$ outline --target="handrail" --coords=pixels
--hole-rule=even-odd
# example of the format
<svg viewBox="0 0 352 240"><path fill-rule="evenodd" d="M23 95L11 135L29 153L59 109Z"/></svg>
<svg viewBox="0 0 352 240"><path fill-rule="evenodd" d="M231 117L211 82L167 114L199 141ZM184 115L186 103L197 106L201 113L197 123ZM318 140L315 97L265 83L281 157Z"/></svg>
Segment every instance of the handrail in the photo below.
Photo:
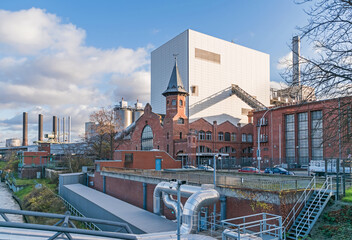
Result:
<svg viewBox="0 0 352 240"><path fill-rule="evenodd" d="M309 220L312 214L319 204L320 208L322 206L321 201L322 198L328 189L332 187L332 182L331 177L328 177L325 181L323 185L319 190L319 191L313 200L312 202L313 204L318 197L318 201L317 203L312 210L311 210L310 206L302 217L301 221L297 224L296 229L296 236L297 236L303 231L303 227ZM302 226L301 230L297 233L298 228L300 227L303 220L305 220L304 224ZM308 213L308 217L305 218L305 217ZM327 186L324 188L325 184ZM321 192L324 190L324 191L322 194ZM331 191L330 194L332 193Z"/></svg>
<svg viewBox="0 0 352 240"><path fill-rule="evenodd" d="M312 189L314 189L316 185L316 180L315 176L314 176L309 183L305 189L302 193L300 197L295 204L292 209L286 217L282 224L284 229L284 234L286 234L286 229L290 226L291 222L293 223L295 220L297 214L298 216L299 212L297 210L301 209L303 204L305 205L312 191ZM289 216L292 215L292 217ZM298 207L296 206L299 205ZM309 192L308 190L309 188Z"/></svg>

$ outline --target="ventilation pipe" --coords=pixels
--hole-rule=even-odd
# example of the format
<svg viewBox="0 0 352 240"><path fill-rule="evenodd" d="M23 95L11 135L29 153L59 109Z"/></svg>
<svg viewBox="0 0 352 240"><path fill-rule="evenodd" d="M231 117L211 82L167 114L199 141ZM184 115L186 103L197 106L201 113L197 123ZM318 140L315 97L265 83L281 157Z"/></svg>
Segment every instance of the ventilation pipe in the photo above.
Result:
<svg viewBox="0 0 352 240"><path fill-rule="evenodd" d="M176 183L165 182L161 182L155 187L153 197L153 212L156 214L161 215L161 204L162 194L163 192L169 194L173 195L177 195ZM183 197L189 197L196 192L201 190L201 187L195 186L185 185L181 185L180 190L182 198Z"/></svg>
<svg viewBox="0 0 352 240"><path fill-rule="evenodd" d="M214 204L219 200L220 196L217 190L215 190L211 184L203 184L202 187L193 186L187 185L180 185L180 192L182 197L188 197L182 213L182 219L181 234L191 234L197 232L198 222L198 214L202 207L208 206ZM153 201L153 212L160 215L160 205L161 195L163 195L163 199L166 206L173 209L175 208L177 209L177 203L172 198L166 197L169 195L177 195L176 183L162 182L158 184L154 190ZM177 210L175 211L177 214Z"/></svg>
<svg viewBox="0 0 352 240"><path fill-rule="evenodd" d="M23 139L22 146L28 146L28 114L27 112L23 112Z"/></svg>
<svg viewBox="0 0 352 240"><path fill-rule="evenodd" d="M163 202L167 208L172 209L174 211L175 215L176 217L178 213L177 208L177 200L173 199L172 195L171 195L167 193L163 192L162 195ZM183 207L182 203L180 203L180 208L181 214L182 216Z"/></svg>
<svg viewBox="0 0 352 240"><path fill-rule="evenodd" d="M211 205L215 203L219 200L220 196L220 195L217 190L213 189L202 189L202 190L195 193L188 199L184 207L184 208L182 216L182 225L180 230L181 234L192 234L197 232L198 224L198 213L200 212L201 208L207 206Z"/></svg>
<svg viewBox="0 0 352 240"><path fill-rule="evenodd" d="M43 115L41 114L39 114L38 119L38 141L43 141Z"/></svg>

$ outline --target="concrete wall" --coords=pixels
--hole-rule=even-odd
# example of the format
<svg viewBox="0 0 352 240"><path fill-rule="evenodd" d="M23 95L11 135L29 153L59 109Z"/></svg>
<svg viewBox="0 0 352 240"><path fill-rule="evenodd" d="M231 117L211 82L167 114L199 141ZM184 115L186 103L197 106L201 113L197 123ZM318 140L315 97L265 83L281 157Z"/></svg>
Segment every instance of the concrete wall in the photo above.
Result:
<svg viewBox="0 0 352 240"><path fill-rule="evenodd" d="M79 183L85 185L86 185L86 177L84 173L69 173L67 174L59 174L59 195L61 195L61 191L62 191L64 185L75 184Z"/></svg>

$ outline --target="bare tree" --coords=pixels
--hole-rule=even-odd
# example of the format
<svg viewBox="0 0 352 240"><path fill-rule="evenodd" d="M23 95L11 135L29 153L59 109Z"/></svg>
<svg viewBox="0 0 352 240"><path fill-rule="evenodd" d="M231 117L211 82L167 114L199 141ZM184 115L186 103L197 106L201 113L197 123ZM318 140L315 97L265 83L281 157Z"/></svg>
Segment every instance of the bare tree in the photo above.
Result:
<svg viewBox="0 0 352 240"><path fill-rule="evenodd" d="M308 25L298 28L300 37L304 42L312 45L314 53L309 56L299 55L299 61L301 68L301 85L311 87L319 100L337 98L334 104L328 104L325 106L324 121L324 144L334 145L338 142L345 148L351 147L352 137L352 102L352 16L352 0L298 0L297 3L307 7L306 11L308 18ZM282 75L288 83L292 82L292 62ZM350 152L350 149L345 150Z"/></svg>
<svg viewBox="0 0 352 240"><path fill-rule="evenodd" d="M109 107L110 108L102 108L98 111L94 112L90 115L90 120L93 124L93 136L89 137L88 141L92 147L92 149L95 153L96 157L99 159L113 159L113 154L115 150L121 144L121 139L116 138L117 133L122 130L121 123L121 117L115 112L113 108Z"/></svg>

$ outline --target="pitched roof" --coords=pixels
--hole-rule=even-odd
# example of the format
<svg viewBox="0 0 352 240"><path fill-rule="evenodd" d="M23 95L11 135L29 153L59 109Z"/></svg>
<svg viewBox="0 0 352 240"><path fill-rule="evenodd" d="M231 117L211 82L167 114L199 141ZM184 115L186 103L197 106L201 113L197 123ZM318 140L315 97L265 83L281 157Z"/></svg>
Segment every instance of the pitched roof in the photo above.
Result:
<svg viewBox="0 0 352 240"><path fill-rule="evenodd" d="M184 94L188 95L188 93L184 87L183 84L179 71L177 64L177 62L175 59L175 64L171 75L167 89L162 93L165 96L172 94Z"/></svg>

